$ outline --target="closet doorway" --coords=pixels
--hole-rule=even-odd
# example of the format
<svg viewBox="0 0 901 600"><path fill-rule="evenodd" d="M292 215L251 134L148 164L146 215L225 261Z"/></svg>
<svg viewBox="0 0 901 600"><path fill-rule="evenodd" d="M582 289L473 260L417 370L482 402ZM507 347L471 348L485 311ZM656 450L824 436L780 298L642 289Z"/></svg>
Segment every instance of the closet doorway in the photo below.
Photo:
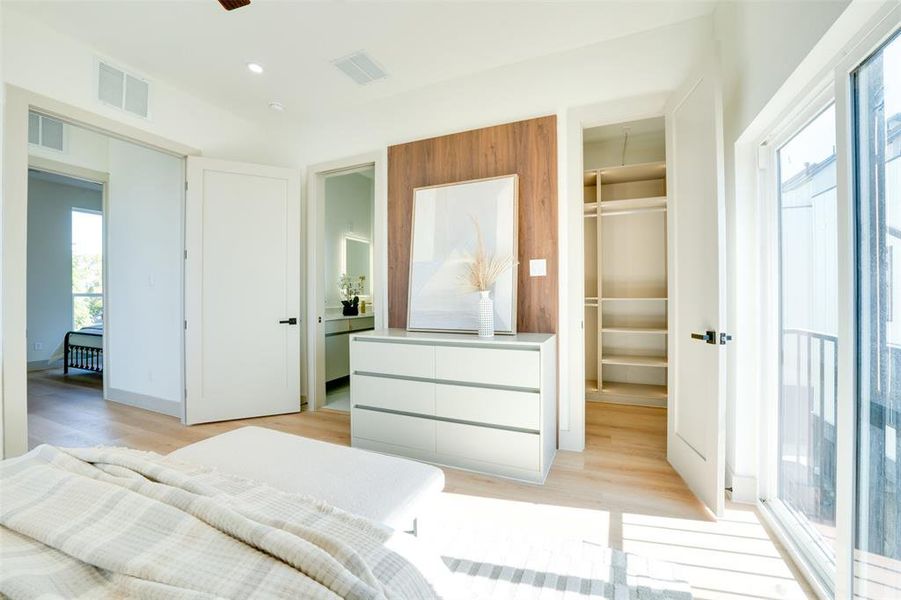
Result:
<svg viewBox="0 0 901 600"><path fill-rule="evenodd" d="M658 117L585 129L583 135L585 342L585 424L590 444L608 445L610 451L639 460L635 466L665 460L667 449L667 350L669 334L668 319L666 150L664 117Z"/></svg>
<svg viewBox="0 0 901 600"><path fill-rule="evenodd" d="M583 134L584 183L585 295L585 401L667 408L667 358L668 324L666 156L664 117L659 117L586 129Z"/></svg>

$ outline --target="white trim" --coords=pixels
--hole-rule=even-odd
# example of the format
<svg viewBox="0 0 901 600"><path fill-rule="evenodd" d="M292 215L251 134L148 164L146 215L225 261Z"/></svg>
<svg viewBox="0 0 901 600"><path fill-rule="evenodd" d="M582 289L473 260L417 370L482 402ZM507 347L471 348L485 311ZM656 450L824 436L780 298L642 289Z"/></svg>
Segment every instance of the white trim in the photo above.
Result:
<svg viewBox="0 0 901 600"><path fill-rule="evenodd" d="M731 488L731 501L744 504L757 504L759 501L757 491L757 487L758 483L756 477L744 475L740 475L734 472L731 465L726 464L726 485Z"/></svg>
<svg viewBox="0 0 901 600"><path fill-rule="evenodd" d="M325 356L324 333L325 311L324 239L325 177L337 173L351 173L371 167L374 171L373 190L374 201L371 245L372 265L371 297L374 304L375 329L388 327L387 279L388 275L387 250L388 227L387 220L387 148L378 151L313 165L307 168L306 192L305 248L305 255L302 259L302 279L307 283L304 295L306 326L302 333L306 341L304 345L306 351L304 375L307 409L314 411L325 405Z"/></svg>
<svg viewBox="0 0 901 600"><path fill-rule="evenodd" d="M178 418L182 418L183 410L183 402L176 402L156 397L114 388L109 388L106 399L115 402L171 416Z"/></svg>
<svg viewBox="0 0 901 600"><path fill-rule="evenodd" d="M830 591L824 586L822 581L806 560L798 560L804 554L792 538L787 535L781 523L766 502L759 501L757 505L759 513L769 533L774 536L785 549L789 559L795 567L799 570L805 581L812 589L819 600L831 600L833 597Z"/></svg>
<svg viewBox="0 0 901 600"><path fill-rule="evenodd" d="M2 198L2 246L0 250L3 285L0 300L2 332L2 347L0 353L0 365L2 369L3 429L4 457L12 457L25 453L28 448L27 421L27 405L26 274L27 234L28 111L33 110L117 138L180 157L200 153L195 149L134 127L5 83L5 104L3 114Z"/></svg>

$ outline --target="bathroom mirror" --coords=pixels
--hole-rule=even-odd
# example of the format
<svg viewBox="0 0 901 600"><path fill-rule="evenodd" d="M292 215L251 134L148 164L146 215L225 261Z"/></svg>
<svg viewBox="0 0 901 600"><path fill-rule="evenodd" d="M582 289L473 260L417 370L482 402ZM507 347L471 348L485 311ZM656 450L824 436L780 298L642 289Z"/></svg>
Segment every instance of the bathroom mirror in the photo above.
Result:
<svg viewBox="0 0 901 600"><path fill-rule="evenodd" d="M343 272L351 277L355 279L361 275L365 277L362 294L366 296L371 295L370 248L370 242L359 238L349 237L345 237L344 244L344 259Z"/></svg>

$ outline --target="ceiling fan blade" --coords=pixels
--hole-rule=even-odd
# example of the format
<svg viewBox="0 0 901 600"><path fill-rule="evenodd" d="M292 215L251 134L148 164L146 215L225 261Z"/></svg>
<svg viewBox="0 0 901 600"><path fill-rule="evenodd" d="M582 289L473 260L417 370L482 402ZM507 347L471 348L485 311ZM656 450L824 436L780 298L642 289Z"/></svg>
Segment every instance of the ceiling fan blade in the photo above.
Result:
<svg viewBox="0 0 901 600"><path fill-rule="evenodd" d="M218 0L219 2L225 10L229 11L246 6L250 4L250 0Z"/></svg>

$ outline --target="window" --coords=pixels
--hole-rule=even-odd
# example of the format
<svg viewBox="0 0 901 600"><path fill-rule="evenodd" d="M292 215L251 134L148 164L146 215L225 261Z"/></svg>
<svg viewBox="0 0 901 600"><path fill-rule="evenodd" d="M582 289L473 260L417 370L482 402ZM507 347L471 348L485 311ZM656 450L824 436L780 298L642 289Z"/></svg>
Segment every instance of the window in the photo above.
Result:
<svg viewBox="0 0 901 600"><path fill-rule="evenodd" d="M858 321L857 468L854 586L855 597L884 598L901 596L901 440L898 430L901 426L901 36L896 35L861 65L853 75L856 161L858 270Z"/></svg>
<svg viewBox="0 0 901 600"><path fill-rule="evenodd" d="M103 321L103 274L102 270L103 260L103 230L102 213L81 209L73 209L71 213L72 273L73 326L75 330Z"/></svg>
<svg viewBox="0 0 901 600"><path fill-rule="evenodd" d="M781 357L778 417L777 482L776 504L778 513L799 544L824 571L821 575L827 581L832 579L835 567L836 485L837 321L837 299L838 295L835 108L830 104L791 136L777 151L780 274Z"/></svg>

